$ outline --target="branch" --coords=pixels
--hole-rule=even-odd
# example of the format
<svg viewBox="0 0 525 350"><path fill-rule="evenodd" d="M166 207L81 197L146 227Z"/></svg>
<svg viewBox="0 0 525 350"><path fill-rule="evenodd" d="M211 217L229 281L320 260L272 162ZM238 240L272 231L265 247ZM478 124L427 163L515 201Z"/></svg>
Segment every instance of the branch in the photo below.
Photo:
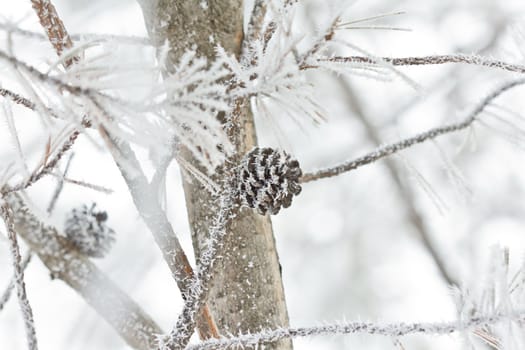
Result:
<svg viewBox="0 0 525 350"><path fill-rule="evenodd" d="M2 96L11 100L15 103L23 106L29 109L33 110L37 109L35 103L28 99L18 94L6 89L2 88L0 88L0 96Z"/></svg>
<svg viewBox="0 0 525 350"><path fill-rule="evenodd" d="M4 195L25 189L35 183L43 177L53 171L63 157L72 147L80 134L79 130L74 130L53 157L43 163L39 170L34 171L26 180L12 187L7 187L0 191Z"/></svg>
<svg viewBox="0 0 525 350"><path fill-rule="evenodd" d="M507 83L495 90L482 100L464 120L458 123L454 123L432 129L409 138L379 148L374 151L353 160L345 162L336 166L307 173L299 180L304 183L334 176L353 170L372 163L378 160L396 153L410 147L449 133L460 131L472 125L477 120L477 116L496 98L505 92L517 86L525 84L525 79L521 78Z"/></svg>
<svg viewBox="0 0 525 350"><path fill-rule="evenodd" d="M115 41L121 43L127 43L137 45L141 45L148 46L152 45L149 38L145 37L136 36L118 35L108 34L86 33L81 33L77 34L73 34L69 35L70 39L74 41L86 40L89 41ZM41 40L48 40L47 36L40 33L35 32L23 29L11 24L7 23L0 23L0 30L17 35L29 38Z"/></svg>
<svg viewBox="0 0 525 350"><path fill-rule="evenodd" d="M1 207L0 212L6 226L7 230L8 239L10 243L11 253L13 258L14 274L14 280L17 290L17 294L24 322L28 344L28 348L31 350L38 350L38 345L34 321L33 312L28 299L24 279L24 270L16 233L13 217L13 211L6 202Z"/></svg>
<svg viewBox="0 0 525 350"><path fill-rule="evenodd" d="M31 0L33 8L37 14L41 25L45 31L58 56L61 56L64 50L72 48L73 44L64 25L57 12L54 6L50 0ZM65 60L65 67L68 67L79 60L77 56Z"/></svg>
<svg viewBox="0 0 525 350"><path fill-rule="evenodd" d="M13 276L4 292L0 298L0 311L2 311L9 300L11 296L12 292L15 287L15 284L16 276ZM21 266L22 271L25 271L30 262L32 257L32 253L30 252L22 259Z"/></svg>
<svg viewBox="0 0 525 350"><path fill-rule="evenodd" d="M405 205L406 210L412 224L418 233L424 246L432 258L443 280L449 285L454 285L459 286L459 281L457 281L449 271L444 260L439 252L433 244L431 232L426 226L423 218L419 213L414 204L413 195L411 187L403 185L402 176L396 164L392 158L385 158L386 169L397 188L401 198ZM369 121L364 112L349 83L341 77L337 79L346 98L349 108L353 110L358 119L362 122L368 136L371 140L377 146L381 144L381 139L374 127Z"/></svg>
<svg viewBox="0 0 525 350"><path fill-rule="evenodd" d="M352 63L361 63L370 64L389 63L396 66L436 65L454 63L458 63L474 65L505 70L511 72L525 73L525 65L510 64L503 61L495 60L475 55L453 54L451 55L441 55L414 57L402 57L398 58L386 57L381 57L377 58L364 56L349 56L345 57L341 56L329 57L331 58L318 59L319 62ZM318 66L305 64L299 68L304 69L318 68Z"/></svg>
<svg viewBox="0 0 525 350"><path fill-rule="evenodd" d="M162 330L138 305L86 257L77 251L65 237L59 234L55 228L46 225L38 220L29 210L19 194L12 194L5 198L14 211L13 219L15 227L18 233L27 243L49 270L52 276L62 280L75 290L108 322L131 347L146 350L155 346L155 334L161 334Z"/></svg>
<svg viewBox="0 0 525 350"><path fill-rule="evenodd" d="M227 235L226 227L231 217L234 206L235 190L228 184L221 193L219 199L220 203L220 207L210 229L208 245L202 252L198 260L199 264L197 275L192 281L189 287L190 292L183 306L183 309L175 325L167 337L160 346L161 349L182 349L187 346L196 324L195 315L206 303L210 283L214 275L213 269L221 255L223 250L225 236Z"/></svg>
<svg viewBox="0 0 525 350"><path fill-rule="evenodd" d="M325 335L348 334L365 334L386 336L396 338L413 334L444 335L475 329L505 321L525 322L525 312L518 312L509 314L496 314L487 316L473 317L464 321L427 323L395 323L382 325L366 322L354 322L313 327L289 328L270 330L252 334L248 334L230 338L225 338L217 340L210 340L193 345L188 346L185 350L203 350L256 347L262 344L271 343L284 339L315 336Z"/></svg>
<svg viewBox="0 0 525 350"><path fill-rule="evenodd" d="M159 204L156 190L150 186L130 145L125 141L113 139L103 127L99 127L99 131L107 145L129 189L138 212L152 234L178 286L185 301L191 296L190 284L194 277L194 272L184 251L164 211ZM219 335L209 311L206 305L199 314L197 321L201 336L205 339ZM101 112L105 113L103 109L97 102L93 102Z"/></svg>

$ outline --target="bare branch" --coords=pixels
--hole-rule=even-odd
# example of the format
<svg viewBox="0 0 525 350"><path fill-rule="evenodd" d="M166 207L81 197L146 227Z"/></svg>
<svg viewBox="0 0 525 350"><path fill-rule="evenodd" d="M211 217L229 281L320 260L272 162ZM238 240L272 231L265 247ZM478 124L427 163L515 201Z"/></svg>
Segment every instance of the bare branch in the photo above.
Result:
<svg viewBox="0 0 525 350"><path fill-rule="evenodd" d="M55 49L58 56L62 54L65 49L69 49L73 47L72 42L65 27L54 6L50 0L31 0L33 8L36 12L40 21L41 26L43 27L51 43ZM77 57L73 57L65 60L65 66L67 67L80 59Z"/></svg>
<svg viewBox="0 0 525 350"><path fill-rule="evenodd" d="M22 260L16 234L12 208L5 202L1 207L0 211L6 226L7 230L8 239L10 243L10 248L13 259L14 273L14 280L17 290L17 294L24 322L28 344L28 348L31 350L38 350L38 345L32 309L27 296L24 278L24 272Z"/></svg>
<svg viewBox="0 0 525 350"><path fill-rule="evenodd" d="M79 41L83 40L88 41L113 41L121 43L125 43L137 45L141 45L148 46L152 45L149 38L136 36L118 35L107 34L87 33L80 33L78 34L71 34L69 37L74 41ZM7 23L0 23L0 30L17 35L24 37L29 38L40 40L48 40L47 36L43 35L43 34L23 29L11 24Z"/></svg>
<svg viewBox="0 0 525 350"><path fill-rule="evenodd" d="M454 54L452 55L443 55L412 57L401 57L397 58L387 57L382 57L378 58L363 56L348 56L346 57L338 56L320 59L317 61L326 61L340 63L358 63L371 64L388 63L394 66L406 66L429 65L437 65L455 63L467 64L505 70L510 72L525 73L525 65L510 64L503 61L495 60L475 55ZM303 65L299 68L306 69L317 68L317 66L311 65Z"/></svg>
<svg viewBox="0 0 525 350"><path fill-rule="evenodd" d="M191 294L190 284L194 277L194 272L184 251L164 211L160 206L157 196L157 192L150 186L130 145L124 141L115 141L102 126L98 128L114 158L129 189L136 207L142 218L151 232L178 286L184 300L188 300ZM198 325L201 336L205 339L219 335L207 306L204 306L198 316ZM105 112L100 105L94 102L103 114Z"/></svg>
<svg viewBox="0 0 525 350"><path fill-rule="evenodd" d="M396 338L413 334L442 335L446 335L459 332L473 330L506 321L522 322L525 321L525 312L517 312L508 314L495 314L486 316L474 317L463 321L447 322L425 323L395 323L382 325L368 322L356 322L344 323L321 326L294 328L284 328L243 335L231 338L215 339L188 346L185 350L197 350L230 349L252 347L258 348L261 344L272 343L283 339L326 335L349 334L363 334L378 335Z"/></svg>
<svg viewBox="0 0 525 350"><path fill-rule="evenodd" d="M69 157L68 159L62 176L58 178L58 182L54 192L47 209L48 214L52 213L56 203L63 189L64 182L64 178L67 174L69 170L70 165L74 155L74 153L72 153Z"/></svg>
<svg viewBox="0 0 525 350"><path fill-rule="evenodd" d="M213 267L216 266L217 259L221 256L224 244L224 239L227 233L226 226L231 217L234 206L234 197L235 191L228 183L219 196L220 208L210 228L209 240L208 245L202 252L198 260L199 263L198 267L197 275L192 281L189 287L190 292L184 304L183 309L175 325L161 347L164 349L181 349L186 347L195 327L195 315L206 303L209 289L209 285L214 275Z"/></svg>
<svg viewBox="0 0 525 350"><path fill-rule="evenodd" d="M489 104L500 95L509 90L517 86L525 84L525 79L521 78L507 83L499 87L482 100L464 120L458 123L453 123L440 127L434 128L409 138L384 146L380 147L374 151L350 161L345 162L336 166L307 173L301 178L301 182L304 183L334 176L359 168L413 146L449 133L460 131L470 126L476 121L478 116L485 108Z"/></svg>
<svg viewBox="0 0 525 350"><path fill-rule="evenodd" d="M55 177L60 179L65 183L67 183L83 187L99 192L106 194L111 194L115 191L110 188L80 180L72 179L59 174L53 173L48 173L51 175Z"/></svg>
<svg viewBox="0 0 525 350"><path fill-rule="evenodd" d="M16 276L13 276L4 292L0 298L0 311L2 311L9 300L11 296L12 292L15 287L15 284ZM24 272L31 260L32 256L31 252L28 252L22 260L21 264L21 268Z"/></svg>
<svg viewBox="0 0 525 350"><path fill-rule="evenodd" d="M34 102L18 94L6 89L2 88L0 88L0 96L2 96L11 100L15 103L23 106L29 109L34 110L36 109Z"/></svg>
<svg viewBox="0 0 525 350"><path fill-rule="evenodd" d="M458 282L449 271L444 260L439 252L433 244L431 232L426 226L423 218L419 213L414 203L412 189L403 183L402 175L392 158L386 158L385 161L386 170L394 182L402 199L411 223L419 234L422 243L432 258L443 280L449 285L454 285L459 286ZM373 143L378 146L381 144L381 139L378 133L368 119L353 91L349 83L341 77L337 79L340 84L349 106L355 113L357 117L362 123L365 128L366 132Z"/></svg>
<svg viewBox="0 0 525 350"><path fill-rule="evenodd" d="M77 251L68 240L53 227L48 226L38 220L29 210L19 194L12 194L5 198L14 211L13 219L16 230L50 271L53 277L61 279L80 294L119 334L132 348L147 350L155 346L155 334L161 334L162 330L148 315L99 269L86 257Z"/></svg>
<svg viewBox="0 0 525 350"><path fill-rule="evenodd" d="M59 162L63 157L72 147L80 134L79 130L74 130L53 157L42 164L40 168L32 173L29 178L15 186L5 188L1 191L3 195L22 190L34 184L44 176L48 174L55 169Z"/></svg>

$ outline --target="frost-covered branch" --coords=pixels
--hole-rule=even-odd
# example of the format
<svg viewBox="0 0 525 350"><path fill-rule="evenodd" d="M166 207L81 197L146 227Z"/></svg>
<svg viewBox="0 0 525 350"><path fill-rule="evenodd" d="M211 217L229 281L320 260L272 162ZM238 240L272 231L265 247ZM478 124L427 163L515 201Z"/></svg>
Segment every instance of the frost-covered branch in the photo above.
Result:
<svg viewBox="0 0 525 350"><path fill-rule="evenodd" d="M55 153L51 158L47 157L50 153L46 150L47 154L43 161L40 165L39 168L32 172L29 177L25 180L14 186L5 188L0 192L5 195L14 192L22 190L32 185L38 181L43 177L53 171L63 157L72 147L80 134L79 130L74 130L65 141L62 145Z"/></svg>
<svg viewBox="0 0 525 350"><path fill-rule="evenodd" d="M462 130L470 126L476 121L479 114L496 98L505 92L517 86L525 84L525 79L521 78L504 84L484 98L473 110L467 117L460 122L450 124L432 129L409 138L384 146L380 147L374 151L357 158L329 168L319 170L305 174L301 179L303 183L334 176L359 168L413 146L433 139L440 136Z"/></svg>
<svg viewBox="0 0 525 350"><path fill-rule="evenodd" d="M0 209L1 214L6 226L8 239L10 243L11 254L13 259L14 275L14 281L16 286L18 298L24 322L28 344L28 348L31 350L38 350L38 345L34 321L33 312L27 296L24 278L24 270L20 250L17 239L17 234L15 231L15 225L13 215L13 210L7 203L3 203Z"/></svg>
<svg viewBox="0 0 525 350"><path fill-rule="evenodd" d="M13 210L13 216L14 228L36 254L48 269L53 277L61 279L80 294L119 334L132 348L147 350L155 345L155 335L163 332L160 328L139 306L84 255L77 251L71 243L53 227L44 224L34 215L30 211L19 194L11 194L4 198Z"/></svg>
<svg viewBox="0 0 525 350"><path fill-rule="evenodd" d="M481 66L492 68L505 70L511 72L525 73L525 66L517 64L510 64L506 62L475 55L455 54L449 55L439 55L415 57L382 57L378 58L363 56L338 56L318 59L319 62L330 62L346 64L351 63L373 64L388 63L394 66L406 66L429 65L437 65L453 63L458 63ZM314 65L302 65L300 69L318 68Z"/></svg>
<svg viewBox="0 0 525 350"><path fill-rule="evenodd" d="M204 248L198 260L198 268L196 276L192 280L189 287L189 293L183 307L183 309L176 323L167 338L161 340L160 349L183 349L187 345L195 327L195 316L206 302L209 286L214 274L213 268L216 264L217 259L221 256L224 243L224 239L227 233L226 226L231 218L234 202L235 191L228 183L219 196L219 210L211 225L207 247Z"/></svg>
<svg viewBox="0 0 525 350"><path fill-rule="evenodd" d="M426 225L424 220L418 211L415 205L411 188L403 184L403 176L396 163L393 158L386 158L385 163L386 169L398 190L399 194L405 205L406 210L412 224L419 234L422 243L432 258L443 280L450 286L459 285L459 282L448 269L445 261L433 242L431 232ZM381 145L381 139L378 133L366 115L350 84L341 77L338 81L350 109L354 111L356 116L362 123L368 136L376 146Z"/></svg>
<svg viewBox="0 0 525 350"><path fill-rule="evenodd" d="M230 349L252 347L256 348L261 345L278 341L283 339L315 336L349 334L361 334L378 335L396 338L413 334L438 335L446 335L459 332L470 331L486 326L508 321L520 323L525 322L525 312L516 312L507 314L496 314L470 318L463 321L427 323L406 323L378 324L366 322L354 322L320 326L295 328L289 328L270 330L253 334L249 334L228 338L210 340L193 345L188 346L186 350L195 350Z"/></svg>
<svg viewBox="0 0 525 350"><path fill-rule="evenodd" d="M105 130L101 129L101 133L123 177L127 184L136 207L139 213L152 234L180 290L184 300L190 298L190 284L194 277L193 270L179 240L167 218L165 211L161 208L156 191L148 182L133 151L128 143L122 140L118 141L112 138ZM199 329L204 338L209 338L218 333L209 312L208 308L204 307L199 314L197 319Z"/></svg>
<svg viewBox="0 0 525 350"><path fill-rule="evenodd" d="M31 0L33 8L38 16L41 25L45 31L58 56L61 56L64 51L73 47L71 39L67 31L54 6L50 0ZM65 66L68 67L78 60L78 57L72 57L65 60Z"/></svg>
<svg viewBox="0 0 525 350"><path fill-rule="evenodd" d="M29 109L34 110L36 109L34 102L16 93L6 89L2 88L0 88L0 96L2 96L9 99L15 103L23 106Z"/></svg>
<svg viewBox="0 0 525 350"><path fill-rule="evenodd" d="M149 38L136 36L121 35L88 33L69 34L70 39L74 41L87 41L110 42L117 42L121 44L124 43L128 44L149 46L152 45ZM48 40L47 36L40 33L20 28L14 24L6 23L0 23L0 30L17 35L28 38L40 40Z"/></svg>
<svg viewBox="0 0 525 350"><path fill-rule="evenodd" d="M1 297L0 298L0 311L2 311L9 300L11 296L12 292L15 287L15 284L16 276L13 276ZM28 252L22 260L21 264L21 268L24 272L31 260L32 256L31 252Z"/></svg>

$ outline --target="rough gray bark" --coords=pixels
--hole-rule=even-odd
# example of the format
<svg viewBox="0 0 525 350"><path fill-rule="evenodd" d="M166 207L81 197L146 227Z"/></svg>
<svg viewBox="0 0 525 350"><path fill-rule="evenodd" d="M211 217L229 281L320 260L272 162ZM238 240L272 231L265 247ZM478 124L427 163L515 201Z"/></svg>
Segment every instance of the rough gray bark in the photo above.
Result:
<svg viewBox="0 0 525 350"><path fill-rule="evenodd" d="M217 325L223 335L230 333L234 334L259 331L264 328L273 328L288 325L288 318L278 258L270 218L258 215L252 209L237 210L228 228L223 257L220 261L210 287L208 302ZM141 1L147 27L153 41L158 45L169 42L168 60L172 67L187 49L196 47L199 54L213 60L215 47L218 43L228 52L239 55L242 43L243 4L241 0L228 0L206 1L196 0L178 1L160 0L153 4L145 0ZM216 201L198 181L184 178L184 186L189 219L196 256L198 256L208 236L210 224L218 208ZM231 134L236 150L237 160L257 144L253 119L250 112L244 105L243 101L239 101L234 129ZM292 348L291 341L286 340L272 345L272 348L287 349ZM198 163L186 152L185 156L193 165L198 167Z"/></svg>

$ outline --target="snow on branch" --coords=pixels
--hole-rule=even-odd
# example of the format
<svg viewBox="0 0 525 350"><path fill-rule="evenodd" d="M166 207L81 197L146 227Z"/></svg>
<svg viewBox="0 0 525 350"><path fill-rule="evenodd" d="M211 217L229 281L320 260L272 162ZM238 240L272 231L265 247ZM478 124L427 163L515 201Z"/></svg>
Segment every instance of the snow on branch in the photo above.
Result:
<svg viewBox="0 0 525 350"><path fill-rule="evenodd" d="M181 312L175 325L167 337L159 337L159 349L184 348L188 343L193 332L196 322L195 316L206 303L209 285L214 275L213 269L221 255L225 237L227 233L226 226L231 218L235 197L235 190L231 186L230 181L228 181L219 197L219 209L210 228L209 239L198 260L198 266L196 274L188 287L188 293Z"/></svg>
<svg viewBox="0 0 525 350"><path fill-rule="evenodd" d="M453 123L432 129L409 138L390 144L380 147L374 151L357 158L329 168L319 170L304 174L300 181L303 183L339 175L346 172L354 170L413 146L433 139L440 136L462 130L470 126L477 120L479 115L492 101L505 92L517 86L525 84L525 78L514 80L502 85L487 96L461 121L457 123Z"/></svg>
<svg viewBox="0 0 525 350"><path fill-rule="evenodd" d="M4 292L0 297L0 311L2 311L9 300L11 296L12 292L15 287L16 276L13 276L8 285L4 291ZM24 272L31 260L32 256L32 255L29 251L22 260L21 264L21 268Z"/></svg>
<svg viewBox="0 0 525 350"><path fill-rule="evenodd" d="M263 344L272 343L283 339L327 335L350 334L363 334L378 335L396 338L413 334L440 335L446 335L459 332L469 331L486 326L496 324L505 321L520 323L525 321L525 312L516 312L507 314L496 314L471 318L464 321L427 323L406 323L378 324L366 322L354 322L320 326L312 327L290 328L275 329L252 334L248 334L235 337L210 340L193 345L187 346L187 350L233 349L237 348L256 347Z"/></svg>
<svg viewBox="0 0 525 350"><path fill-rule="evenodd" d="M65 49L72 48L73 45L68 33L54 6L50 0L31 0L33 8L38 16L41 25L44 29L51 43L55 49L58 56L61 56ZM79 60L79 58L74 56L65 60L65 66L69 67L75 62Z"/></svg>
<svg viewBox="0 0 525 350"><path fill-rule="evenodd" d="M394 66L407 66L430 65L437 65L454 63L458 63L481 66L504 70L511 72L525 73L525 66L517 64L510 64L506 62L492 59L476 55L454 54L449 55L416 56L412 57L383 57L377 58L362 56L337 56L326 58L318 58L318 62L351 63L376 64L383 62L388 63ZM301 69L319 68L318 66L312 65L302 65Z"/></svg>
<svg viewBox="0 0 525 350"><path fill-rule="evenodd" d="M104 138L127 185L135 205L142 218L152 234L168 266L184 300L190 299L191 291L191 285L195 274L186 254L163 209L158 198L158 193L148 181L133 150L128 143L122 140L118 141L112 138L101 129L101 134ZM218 333L206 305L204 306L197 316L197 324L201 333L207 338Z"/></svg>
<svg viewBox="0 0 525 350"><path fill-rule="evenodd" d="M4 202L1 207L0 210L1 215L6 225L8 238L10 245L11 254L13 259L14 275L14 282L16 286L18 299L25 325L28 347L31 350L38 350L38 345L32 308L28 300L24 278L24 271L20 249L18 244L17 235L15 231L15 225L13 217L13 210L8 203Z"/></svg>
<svg viewBox="0 0 525 350"><path fill-rule="evenodd" d="M18 233L38 256L50 272L53 277L61 279L82 296L118 333L132 348L147 350L155 345L155 334L163 333L160 327L125 293L85 256L76 250L67 239L54 228L40 221L30 210L20 194L14 193L3 198L12 209L12 224Z"/></svg>

